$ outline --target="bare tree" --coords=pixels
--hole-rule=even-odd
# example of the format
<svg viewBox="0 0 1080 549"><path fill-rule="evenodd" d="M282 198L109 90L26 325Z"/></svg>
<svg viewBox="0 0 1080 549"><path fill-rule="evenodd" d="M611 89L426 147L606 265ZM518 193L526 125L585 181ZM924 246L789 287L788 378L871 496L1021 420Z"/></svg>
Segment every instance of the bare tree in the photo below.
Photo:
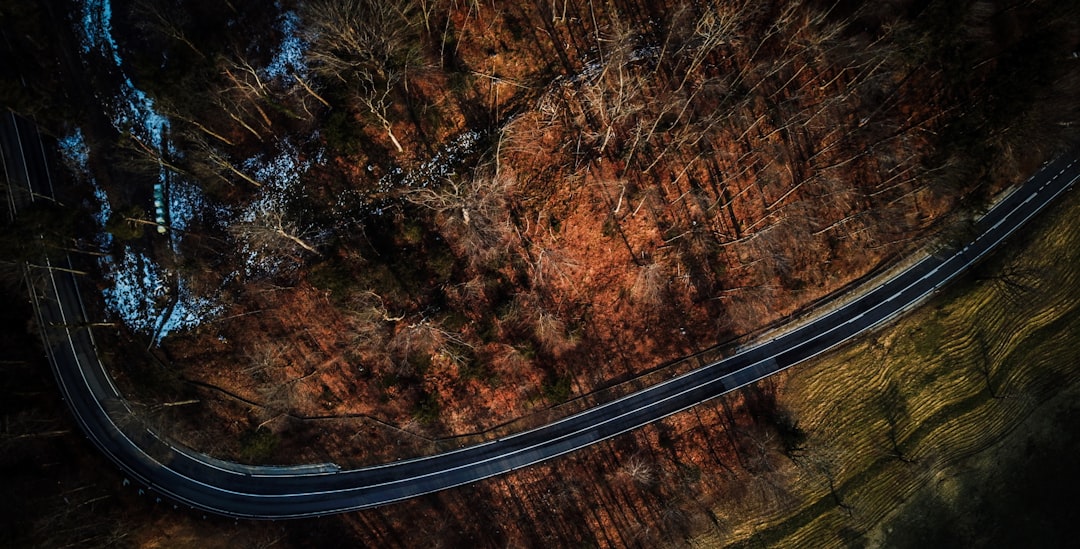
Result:
<svg viewBox="0 0 1080 549"><path fill-rule="evenodd" d="M994 289L1001 293L1006 300L1015 306L1022 305L1035 294L1039 293L1039 273L1034 269L1028 268L1015 263L1009 263L992 274L982 273L977 274L978 280L988 280L992 282Z"/></svg>
<svg viewBox="0 0 1080 549"><path fill-rule="evenodd" d="M257 381L264 382L268 379L269 373L280 364L284 353L284 348L280 345L272 343L263 343L252 346L247 350L246 357L251 364L243 371L250 375Z"/></svg>
<svg viewBox="0 0 1080 549"><path fill-rule="evenodd" d="M473 348L457 333L446 330L437 322L425 318L409 324L395 334L389 345L390 351L398 358L397 363L398 373L404 375L414 375L418 364L422 363L439 354L457 365L462 366L467 359L461 349Z"/></svg>
<svg viewBox="0 0 1080 549"><path fill-rule="evenodd" d="M270 87L269 82L264 80L259 71L239 50L232 57L221 59L220 68L222 74L229 85L217 93L221 96L228 96L226 100L221 102L222 106L232 105L230 116L250 130L253 129L239 117L242 116L252 119L256 125L261 124L262 129L269 134L273 134L273 124L267 112L260 103L273 103L278 102L279 90Z"/></svg>
<svg viewBox="0 0 1080 549"><path fill-rule="evenodd" d="M137 16L138 26L145 29L155 31L166 37L179 41L203 59L207 58L206 54L188 37L183 26L191 22L188 12L172 2L164 2L152 0L137 0L132 7L133 13Z"/></svg>
<svg viewBox="0 0 1080 549"><path fill-rule="evenodd" d="M581 265L569 255L562 246L556 246L538 245L531 255L532 268L531 273L533 287L538 289L546 286L550 287L553 282L560 280L577 292L577 274Z"/></svg>
<svg viewBox="0 0 1080 549"><path fill-rule="evenodd" d="M322 76L347 80L355 75L368 73L380 80L390 80L390 72L399 67L406 67L417 59L414 39L418 31L417 11L413 0L314 0L303 4L302 15L306 23L307 36L311 46L307 53L312 68Z"/></svg>
<svg viewBox="0 0 1080 549"><path fill-rule="evenodd" d="M262 187L263 183L236 166L226 153L206 139L204 135L209 130L189 131L182 133L188 154L187 161L189 172L197 176L219 178L227 183L231 184L238 179L256 187Z"/></svg>
<svg viewBox="0 0 1080 549"><path fill-rule="evenodd" d="M643 487L652 487L659 479L654 464L649 460L640 454L636 453L627 458L617 470L616 475L629 480Z"/></svg>
<svg viewBox="0 0 1080 549"><path fill-rule="evenodd" d="M701 66L713 52L737 38L739 27L748 14L748 10L753 9L757 2L743 2L741 6L725 4L716 6L707 5L699 18L695 21L690 38L679 51L677 57L686 60L684 76L678 87L684 87L690 78L696 76Z"/></svg>
<svg viewBox="0 0 1080 549"><path fill-rule="evenodd" d="M420 14L413 0L315 0L304 4L303 13L310 47L307 52L309 63L316 74L324 78L336 79L355 90L354 99L362 109L373 115L379 122L398 151L404 150L391 128L390 113L396 88L400 85L407 85L407 70L420 64L420 54L416 47L420 23Z"/></svg>
<svg viewBox="0 0 1080 549"><path fill-rule="evenodd" d="M907 398L894 380L889 380L886 386L883 390L880 398L877 402L888 426L886 433L887 439L889 445L888 452L890 456L906 464L910 464L914 462L904 451L900 432L904 423L909 420L909 414Z"/></svg>
<svg viewBox="0 0 1080 549"><path fill-rule="evenodd" d="M565 322L557 316L540 308L534 319L533 326L535 335L540 342L551 350L557 350L561 348L568 342L567 329Z"/></svg>
<svg viewBox="0 0 1080 549"><path fill-rule="evenodd" d="M250 252L261 257L287 256L294 253L296 247L313 254L320 255L319 251L307 239L306 231L286 216L281 207L269 204L258 205L249 219L238 221L229 227L230 234L245 245Z"/></svg>
<svg viewBox="0 0 1080 549"><path fill-rule="evenodd" d="M475 264L483 264L504 252L511 236L511 229L508 207L508 195L510 191L510 180L506 174L493 174L484 166L467 175L446 178L438 185L429 185L421 187L407 187L400 190L407 201L436 212L436 220L444 238Z"/></svg>
<svg viewBox="0 0 1080 549"><path fill-rule="evenodd" d="M355 94L355 99L361 108L374 116L386 132L388 137L399 153L403 152L403 148L392 130L392 124L389 119L392 104L391 95L395 87L402 78L401 73L395 71L390 74L390 78L382 82L378 82L369 74L364 74Z"/></svg>
<svg viewBox="0 0 1080 549"><path fill-rule="evenodd" d="M638 273L635 281L630 291L630 295L634 302L646 307L658 307L665 301L669 276L664 266L656 261L647 265L638 268Z"/></svg>

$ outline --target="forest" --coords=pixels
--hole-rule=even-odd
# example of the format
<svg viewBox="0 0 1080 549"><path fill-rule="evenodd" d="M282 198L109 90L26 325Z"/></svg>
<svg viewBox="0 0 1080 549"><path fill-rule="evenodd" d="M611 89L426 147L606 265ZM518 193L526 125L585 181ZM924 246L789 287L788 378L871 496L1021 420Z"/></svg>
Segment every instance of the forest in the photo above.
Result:
<svg viewBox="0 0 1080 549"><path fill-rule="evenodd" d="M44 231L51 251L82 255L88 287L98 291L104 359L146 424L223 460L275 464L329 461L352 467L437 452L536 425L672 375L801 314L938 241L961 238L996 196L1049 158L1075 147L1080 119L1079 3L1047 0L532 1L428 0L90 0L29 3L0 1L5 56L0 93L10 110L34 119L58 144L71 189L64 207L41 208L3 231L3 256L26 257L26 235ZM468 531L484 545L568 540L600 546L652 545L725 529L713 506L720 493L761 490L779 498L780 480L746 480L800 460L808 435L778 381L757 385L685 417L504 481L334 523L369 541L412 546L399 526L441 505L458 514L474 490L490 508L519 481L531 487L523 518L551 509L597 509L564 529L524 519L505 534ZM543 493L534 480L564 467L586 471ZM605 502L582 505L596 474L603 478ZM708 504L675 488L699 486L713 475ZM663 469L655 452L679 456L695 455ZM633 519L624 511L643 505L651 511Z"/></svg>

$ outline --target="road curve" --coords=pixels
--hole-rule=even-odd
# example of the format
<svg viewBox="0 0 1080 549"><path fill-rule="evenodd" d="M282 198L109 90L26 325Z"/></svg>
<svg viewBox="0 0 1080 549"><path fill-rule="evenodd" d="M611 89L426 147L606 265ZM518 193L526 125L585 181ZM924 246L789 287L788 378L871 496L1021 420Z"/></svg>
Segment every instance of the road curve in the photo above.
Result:
<svg viewBox="0 0 1080 549"><path fill-rule="evenodd" d="M70 272L48 268L46 284L31 291L45 346L61 392L86 435L133 480L181 504L225 516L274 519L327 515L377 506L481 480L561 455L647 424L749 384L818 355L893 318L916 305L971 266L1080 179L1080 162L1073 153L1048 163L1014 192L1005 197L976 224L976 238L963 247L934 253L857 298L804 325L734 355L643 390L540 427L496 440L441 454L346 471L331 463L297 467L258 467L225 462L179 446L146 429L134 416L99 360L92 332L83 326L87 320L77 283ZM38 195L51 196L44 148L30 124L11 117L0 124L3 164L12 186L23 180ZM70 268L70 264L49 266Z"/></svg>

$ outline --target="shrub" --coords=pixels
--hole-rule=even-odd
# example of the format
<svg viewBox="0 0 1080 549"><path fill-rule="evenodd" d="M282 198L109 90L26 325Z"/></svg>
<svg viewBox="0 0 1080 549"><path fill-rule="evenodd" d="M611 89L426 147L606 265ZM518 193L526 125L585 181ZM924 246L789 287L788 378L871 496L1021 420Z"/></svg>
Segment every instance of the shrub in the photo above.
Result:
<svg viewBox="0 0 1080 549"><path fill-rule="evenodd" d="M266 462L274 453L279 443L279 437L274 433L265 429L259 429L245 433L241 438L240 443L239 456L241 460L246 463L258 464Z"/></svg>

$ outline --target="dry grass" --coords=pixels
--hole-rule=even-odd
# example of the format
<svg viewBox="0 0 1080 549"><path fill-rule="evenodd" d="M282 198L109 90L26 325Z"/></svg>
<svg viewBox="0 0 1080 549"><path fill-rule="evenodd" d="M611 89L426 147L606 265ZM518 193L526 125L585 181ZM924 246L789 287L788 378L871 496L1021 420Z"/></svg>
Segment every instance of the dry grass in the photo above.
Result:
<svg viewBox="0 0 1080 549"><path fill-rule="evenodd" d="M782 396L808 434L805 454L784 472L783 485L796 505L778 505L770 501L726 502L715 512L726 520L727 531L710 533L695 540L699 546L729 545L823 547L868 543L867 534L925 485L932 484L965 459L978 454L1005 437L1046 400L1080 380L1078 336L1080 332L1080 293L1075 266L1080 260L1080 200L1071 195L1016 240L947 293L888 329L788 373ZM1025 283L1020 298L997 276L1025 272Z"/></svg>

